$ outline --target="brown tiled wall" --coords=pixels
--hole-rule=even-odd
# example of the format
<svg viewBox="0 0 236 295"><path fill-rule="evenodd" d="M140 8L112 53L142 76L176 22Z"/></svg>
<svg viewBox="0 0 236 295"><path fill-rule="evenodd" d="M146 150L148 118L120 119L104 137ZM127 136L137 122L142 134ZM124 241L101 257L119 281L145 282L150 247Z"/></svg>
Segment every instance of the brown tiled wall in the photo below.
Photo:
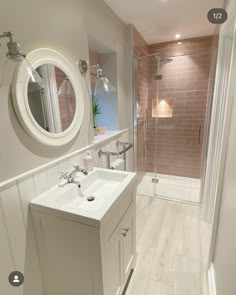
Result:
<svg viewBox="0 0 236 295"><path fill-rule="evenodd" d="M158 73L158 65L157 61L154 57L145 59L139 62L138 71L138 99L142 113L141 116L144 116L146 108L147 140L147 149L146 168L142 162L143 158L141 154L144 148L144 137L142 132L145 128L138 130L138 159L138 167L150 172L198 178L200 177L202 148L208 97L208 87L211 55L212 37L206 37L183 40L181 45L177 45L177 41L150 45L148 46L135 29L134 36L134 52L136 57L150 53L158 52L166 56L172 56L177 54L186 55L175 57L171 63L164 63L160 65L159 73L163 74L163 79L159 82L154 79L154 74ZM152 118L152 102L154 99L171 101L173 109L173 117L167 118ZM201 128L200 143L199 142L199 128Z"/></svg>
<svg viewBox="0 0 236 295"><path fill-rule="evenodd" d="M163 76L162 80L158 82L153 80L153 76L157 71L157 66L153 66L153 59L155 58L150 59L150 84L148 113L149 119L147 142L148 151L147 170L154 172L156 167L158 173L198 178L200 178L201 162L201 157L208 93L208 88L210 67L211 55L212 37L206 37L194 39L183 40L180 46L176 42L172 42L153 45L149 46L149 52L152 53L157 51L167 56L172 56L180 53L187 55L175 57L171 63L164 63L160 65L160 72ZM173 103L173 118L158 118L157 127L156 129L156 118L151 118L151 100L158 98L159 100L171 100ZM159 95L156 93L159 86Z"/></svg>
<svg viewBox="0 0 236 295"><path fill-rule="evenodd" d="M75 94L73 93L70 97L59 95L61 96L58 96L60 112L61 123L62 127L62 131L66 130L69 127L73 120L75 112L75 106L76 102L75 98ZM59 90L60 87L65 78L65 73L59 69L60 68L55 67L55 73L56 77L57 89Z"/></svg>

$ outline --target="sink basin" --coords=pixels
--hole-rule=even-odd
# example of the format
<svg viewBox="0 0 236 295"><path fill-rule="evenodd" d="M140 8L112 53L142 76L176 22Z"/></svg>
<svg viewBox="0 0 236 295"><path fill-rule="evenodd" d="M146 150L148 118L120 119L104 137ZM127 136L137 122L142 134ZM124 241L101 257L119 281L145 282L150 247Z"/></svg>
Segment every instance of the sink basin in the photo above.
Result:
<svg viewBox="0 0 236 295"><path fill-rule="evenodd" d="M118 173L114 172L112 173L108 170L95 170L86 177L80 180L81 188L78 188L76 184L72 184L73 188L71 193L62 194L54 201L63 206L65 210L71 209L82 208L82 209L95 211L99 209L103 204L107 198L111 197L114 192L125 179L127 175L123 173ZM65 187L71 186L67 184Z"/></svg>
<svg viewBox="0 0 236 295"><path fill-rule="evenodd" d="M82 187L79 188L77 184L67 184L63 186L57 186L51 189L39 196L31 202L31 208L34 210L44 212L50 214L62 215L63 216L70 214L72 218L80 219L84 217L87 220L95 220L100 221L112 205L131 181L134 181L135 177L135 173L129 172L109 170L107 169L96 168L86 176L85 176L80 173L76 174Z"/></svg>

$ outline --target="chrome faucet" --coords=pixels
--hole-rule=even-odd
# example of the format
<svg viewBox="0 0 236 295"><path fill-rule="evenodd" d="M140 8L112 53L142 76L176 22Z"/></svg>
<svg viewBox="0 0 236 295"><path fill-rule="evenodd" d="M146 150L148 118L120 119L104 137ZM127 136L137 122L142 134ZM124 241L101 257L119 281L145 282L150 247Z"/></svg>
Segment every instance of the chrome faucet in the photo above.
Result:
<svg viewBox="0 0 236 295"><path fill-rule="evenodd" d="M76 172L81 172L85 175L88 175L88 171L87 170L83 168L78 165L74 165L76 166L72 166L75 168Z"/></svg>
<svg viewBox="0 0 236 295"><path fill-rule="evenodd" d="M78 185L79 188L81 186L79 181L77 180L75 180L75 174L76 176L77 172L79 172L84 173L82 174L87 175L88 173L85 169L77 165L72 167L76 168L69 173L68 172L64 173L62 171L61 175L60 180L63 179L67 180L67 183L74 183Z"/></svg>
<svg viewBox="0 0 236 295"><path fill-rule="evenodd" d="M71 183L76 184L78 188L78 192L81 197L84 197L84 195L81 190L81 185L79 180L75 179L75 175L79 172L84 173L82 174L87 175L88 173L85 169L77 165L72 167L76 168L69 173L68 172L64 173L62 171L60 179L64 179L68 182L66 183Z"/></svg>

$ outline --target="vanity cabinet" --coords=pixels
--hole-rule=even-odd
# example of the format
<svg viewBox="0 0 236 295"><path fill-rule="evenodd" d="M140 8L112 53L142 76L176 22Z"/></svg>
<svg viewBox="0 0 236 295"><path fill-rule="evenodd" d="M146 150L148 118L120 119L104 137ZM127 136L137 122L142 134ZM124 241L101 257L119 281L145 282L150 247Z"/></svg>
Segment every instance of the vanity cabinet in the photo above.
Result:
<svg viewBox="0 0 236 295"><path fill-rule="evenodd" d="M126 188L99 222L84 219L84 222L80 222L70 214L63 214L60 218L57 211L53 211L49 214L32 208L33 220L37 243L44 286L46 294L51 295L121 295L131 271L135 266L136 258L136 237L135 210L136 184L134 180Z"/></svg>
<svg viewBox="0 0 236 295"><path fill-rule="evenodd" d="M121 294L121 293L130 273L131 269L134 268L136 255L135 242L135 208L133 203L127 211L121 222L120 222L112 235L103 248L103 266L104 294L113 294L117 295Z"/></svg>

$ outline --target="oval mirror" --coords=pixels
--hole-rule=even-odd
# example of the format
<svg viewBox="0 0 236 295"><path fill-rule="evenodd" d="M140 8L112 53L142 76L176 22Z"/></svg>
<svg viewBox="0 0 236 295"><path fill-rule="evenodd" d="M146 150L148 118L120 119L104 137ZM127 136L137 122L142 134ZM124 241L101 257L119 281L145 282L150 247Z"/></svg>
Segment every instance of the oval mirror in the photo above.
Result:
<svg viewBox="0 0 236 295"><path fill-rule="evenodd" d="M36 72L43 84L43 87L39 87L39 84L34 81L29 73L28 62L21 62L14 77L13 86L13 102L16 113L24 129L36 140L43 144L54 146L58 146L66 144L74 138L80 129L84 113L84 97L81 82L81 77L78 72L76 65L72 65L66 58L54 50L46 49L38 49L27 55L27 59Z"/></svg>

